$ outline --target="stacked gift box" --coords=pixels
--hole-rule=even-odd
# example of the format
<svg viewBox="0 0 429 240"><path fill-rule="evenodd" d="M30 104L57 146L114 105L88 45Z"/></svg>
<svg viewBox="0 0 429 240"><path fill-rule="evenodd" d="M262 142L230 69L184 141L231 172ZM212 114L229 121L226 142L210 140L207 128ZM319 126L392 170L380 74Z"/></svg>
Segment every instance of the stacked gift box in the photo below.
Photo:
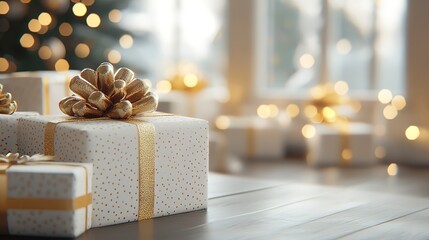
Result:
<svg viewBox="0 0 429 240"><path fill-rule="evenodd" d="M146 81L134 78L134 73L126 68L118 69L115 74L112 64L104 63L96 70L86 69L80 74L70 79L70 88L76 94L60 101L60 110L67 115L40 115L18 112L11 115L0 114L0 130L7 137L4 141L11 142L0 157L0 184L5 184L5 193L0 195L0 209L3 234L73 237L79 235L90 228L134 221L203 209L207 208L208 134L208 121L198 119L178 116L167 113L156 112L158 97L149 90L149 85ZM6 152L17 152L27 155L10 154ZM7 124L11 127L1 128ZM48 156L55 156L53 160Z"/></svg>

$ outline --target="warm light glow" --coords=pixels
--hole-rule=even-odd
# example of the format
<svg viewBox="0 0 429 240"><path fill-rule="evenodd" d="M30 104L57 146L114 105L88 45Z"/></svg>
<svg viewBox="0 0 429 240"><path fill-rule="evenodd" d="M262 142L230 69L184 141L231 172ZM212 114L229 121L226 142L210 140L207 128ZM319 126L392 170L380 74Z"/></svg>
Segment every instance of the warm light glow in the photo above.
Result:
<svg viewBox="0 0 429 240"><path fill-rule="evenodd" d="M76 56L78 56L80 58L86 58L90 53L90 49L88 45L84 43L81 43L76 46L75 51Z"/></svg>
<svg viewBox="0 0 429 240"><path fill-rule="evenodd" d="M94 13L92 13L87 17L86 22L89 27L94 28L98 27L100 25L101 21L100 17L96 14Z"/></svg>
<svg viewBox="0 0 429 240"><path fill-rule="evenodd" d="M41 28L38 32L38 34L44 34L48 31L49 27L47 26L41 26Z"/></svg>
<svg viewBox="0 0 429 240"><path fill-rule="evenodd" d="M86 5L80 2L76 2L78 3L75 3L72 9L72 10L74 14L75 15L79 17L81 17L85 15L87 11L87 7L85 6Z"/></svg>
<svg viewBox="0 0 429 240"><path fill-rule="evenodd" d="M389 103L392 99L393 96L392 95L391 91L387 89L382 89L378 94L378 99L381 103L385 104Z"/></svg>
<svg viewBox="0 0 429 240"><path fill-rule="evenodd" d="M265 104L258 106L257 111L257 115L262 118L266 118L270 117L270 109L268 105L263 105Z"/></svg>
<svg viewBox="0 0 429 240"><path fill-rule="evenodd" d="M114 64L119 63L121 59L121 55L119 51L115 50L110 50L107 56L107 57L109 61L110 62Z"/></svg>
<svg viewBox="0 0 429 240"><path fill-rule="evenodd" d="M349 88L348 84L344 81L337 81L334 86L334 89L337 94L342 95L346 95L348 93L349 89Z"/></svg>
<svg viewBox="0 0 429 240"><path fill-rule="evenodd" d="M350 149L346 148L342 150L341 155L344 160L351 160L353 156L352 151Z"/></svg>
<svg viewBox="0 0 429 240"><path fill-rule="evenodd" d="M376 125L374 129L375 135L379 136L383 136L386 132L386 128L385 125L379 124L380 125Z"/></svg>
<svg viewBox="0 0 429 240"><path fill-rule="evenodd" d="M324 107L322 111L323 117L329 121L331 121L335 120L336 116L336 112L330 107Z"/></svg>
<svg viewBox="0 0 429 240"><path fill-rule="evenodd" d="M412 125L408 127L405 132L405 135L408 140L416 140L420 135L420 131L418 127L413 125Z"/></svg>
<svg viewBox="0 0 429 240"><path fill-rule="evenodd" d="M386 119L390 120L394 119L398 115L398 111L397 110L394 106L390 105L387 105L383 110L383 114Z"/></svg>
<svg viewBox="0 0 429 240"><path fill-rule="evenodd" d="M307 105L304 110L304 113L306 117L310 118L314 118L317 114L317 108L315 106L311 105Z"/></svg>
<svg viewBox="0 0 429 240"><path fill-rule="evenodd" d="M342 39L337 42L336 47L337 51L341 54L347 54L351 51L352 47L352 46L349 40L346 39Z"/></svg>
<svg viewBox="0 0 429 240"><path fill-rule="evenodd" d="M69 70L69 62L68 64L67 60L63 59L60 59L56 61L55 66L55 70L58 71L65 71Z"/></svg>
<svg viewBox="0 0 429 240"><path fill-rule="evenodd" d="M290 117L294 118L295 117L299 115L300 111L299 107L295 104L289 104L286 109L286 110Z"/></svg>
<svg viewBox="0 0 429 240"><path fill-rule="evenodd" d="M41 30L42 26L40 23L37 19L31 19L28 24L28 27L31 32L39 32Z"/></svg>
<svg viewBox="0 0 429 240"><path fill-rule="evenodd" d="M63 23L59 26L59 33L63 36L69 36L71 35L73 31L73 27L69 23L65 22Z"/></svg>
<svg viewBox="0 0 429 240"><path fill-rule="evenodd" d="M398 111L403 109L406 105L406 101L404 97L400 95L396 95L392 100L392 104Z"/></svg>
<svg viewBox="0 0 429 240"><path fill-rule="evenodd" d="M389 165L387 169L387 172L389 176L396 176L398 174L399 168L398 170L398 165L396 163L393 163L389 164Z"/></svg>
<svg viewBox="0 0 429 240"><path fill-rule="evenodd" d="M116 9L114 9L110 11L108 15L109 20L114 23L118 23L120 22L122 18L122 14L120 10Z"/></svg>
<svg viewBox="0 0 429 240"><path fill-rule="evenodd" d="M162 80L158 82L156 86L158 91L162 92L163 93L167 93L171 91L172 87L171 83L169 81L165 80Z"/></svg>
<svg viewBox="0 0 429 240"><path fill-rule="evenodd" d="M34 45L35 41L34 37L30 34L26 33L25 34L24 33L20 39L20 42L22 46L22 47L26 48L30 48Z"/></svg>
<svg viewBox="0 0 429 240"><path fill-rule="evenodd" d="M316 130L314 126L312 125L307 124L303 126L302 131L302 135L306 138L311 138L315 136L316 132Z"/></svg>
<svg viewBox="0 0 429 240"><path fill-rule="evenodd" d="M40 58L44 60L50 59L52 57L52 53L51 49L47 46L44 46L40 47L40 48L38 52Z"/></svg>
<svg viewBox="0 0 429 240"><path fill-rule="evenodd" d="M375 157L379 159L383 159L386 155L386 152L384 148L380 146L378 146L377 148L376 146L374 153Z"/></svg>
<svg viewBox="0 0 429 240"><path fill-rule="evenodd" d="M0 57L0 72L4 72L8 70L9 66L9 61L5 58Z"/></svg>
<svg viewBox="0 0 429 240"><path fill-rule="evenodd" d="M8 13L10 8L7 2L3 1L0 1L0 14L4 15Z"/></svg>
<svg viewBox="0 0 429 240"><path fill-rule="evenodd" d="M126 49L131 48L133 44L133 40L132 36L131 36L127 34L123 35L119 40L119 43L122 48Z"/></svg>
<svg viewBox="0 0 429 240"><path fill-rule="evenodd" d="M353 101L352 104L352 106L355 111L355 112L359 112L361 110L362 106L360 102L358 101Z"/></svg>
<svg viewBox="0 0 429 240"><path fill-rule="evenodd" d="M225 129L229 128L230 124L230 118L226 116L221 115L216 118L215 124L217 128L221 130L225 130Z"/></svg>
<svg viewBox="0 0 429 240"><path fill-rule="evenodd" d="M305 53L307 54L303 54L300 58L299 61L301 66L304 68L308 69L314 66L315 62L314 58L311 54Z"/></svg>
<svg viewBox="0 0 429 240"><path fill-rule="evenodd" d="M80 1L86 5L86 6L90 6L94 4L95 0L82 0Z"/></svg>
<svg viewBox="0 0 429 240"><path fill-rule="evenodd" d="M193 88L193 87L197 86L198 82L198 79L195 75L191 74L186 74L184 78L184 82L185 86L189 88Z"/></svg>
<svg viewBox="0 0 429 240"><path fill-rule="evenodd" d="M270 117L273 118L278 116L279 112L279 111L278 107L274 104L269 104L268 106L270 114Z"/></svg>
<svg viewBox="0 0 429 240"><path fill-rule="evenodd" d="M31 0L21 0L22 3L27 4L31 2Z"/></svg>
<svg viewBox="0 0 429 240"><path fill-rule="evenodd" d="M52 23L52 18L50 14L45 12L42 12L38 17L38 19L41 25L46 26L47 26Z"/></svg>

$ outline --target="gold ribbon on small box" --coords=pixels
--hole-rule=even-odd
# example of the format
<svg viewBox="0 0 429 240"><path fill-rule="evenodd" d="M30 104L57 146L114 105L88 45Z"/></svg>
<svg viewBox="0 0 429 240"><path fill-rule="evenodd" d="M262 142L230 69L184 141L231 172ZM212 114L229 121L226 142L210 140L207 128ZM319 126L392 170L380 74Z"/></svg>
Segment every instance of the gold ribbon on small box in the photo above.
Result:
<svg viewBox="0 0 429 240"><path fill-rule="evenodd" d="M82 208L85 208L85 229L88 229L87 223L88 213L87 207L92 203L92 194L88 192L88 171L86 167L81 165L77 165L70 163L64 163L52 162L55 157L39 154L31 156L25 155L21 156L17 153L10 153L6 155L0 155L0 234L8 234L9 230L8 231L7 211L8 209L31 210L74 210ZM7 169L15 165L43 165L75 167L84 169L85 173L85 194L76 198L70 199L60 199L38 198L14 198L8 197Z"/></svg>
<svg viewBox="0 0 429 240"><path fill-rule="evenodd" d="M16 101L13 101L12 98L12 94L8 92L3 92L3 86L4 85L0 84L0 114L13 114L17 109L17 105Z"/></svg>
<svg viewBox="0 0 429 240"><path fill-rule="evenodd" d="M158 98L156 94L149 91L150 84L144 80L134 78L134 72L127 68L120 68L114 73L113 66L109 63L103 63L95 70L87 68L81 71L80 75L73 77L70 82L70 89L80 96L73 96L64 98L59 104L60 110L71 117L58 119L50 122L46 125L44 135L44 150L45 154L54 155L55 149L55 131L58 124L70 122L111 120L122 121L136 126L138 134L139 166L139 197L138 220L153 218L154 212L155 160L155 127L151 123L135 117L149 117L172 116L172 114L157 112Z"/></svg>

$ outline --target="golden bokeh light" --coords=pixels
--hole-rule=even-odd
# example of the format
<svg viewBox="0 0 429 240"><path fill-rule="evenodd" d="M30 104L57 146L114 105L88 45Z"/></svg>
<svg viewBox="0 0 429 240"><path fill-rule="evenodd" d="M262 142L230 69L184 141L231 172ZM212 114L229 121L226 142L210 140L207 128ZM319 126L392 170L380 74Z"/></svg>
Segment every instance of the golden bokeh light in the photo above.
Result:
<svg viewBox="0 0 429 240"><path fill-rule="evenodd" d="M391 91L387 89L383 89L379 91L378 95L378 99L381 103L386 104L387 104L391 101L393 96Z"/></svg>
<svg viewBox="0 0 429 240"><path fill-rule="evenodd" d="M322 111L323 116L327 121L331 122L335 121L336 116L336 112L330 107L324 107Z"/></svg>
<svg viewBox="0 0 429 240"><path fill-rule="evenodd" d="M218 129L223 130L224 130L230 127L230 118L226 116L221 115L216 118L215 124Z"/></svg>
<svg viewBox="0 0 429 240"><path fill-rule="evenodd" d="M20 0L22 3L27 4L31 2L31 0Z"/></svg>
<svg viewBox="0 0 429 240"><path fill-rule="evenodd" d="M184 78L184 82L185 86L189 88L193 88L193 87L197 86L198 82L198 77L193 74L186 74Z"/></svg>
<svg viewBox="0 0 429 240"><path fill-rule="evenodd" d="M277 117L279 113L279 109L278 109L277 105L273 104L269 104L268 107L269 107L270 115L271 118Z"/></svg>
<svg viewBox="0 0 429 240"><path fill-rule="evenodd" d="M300 57L299 62L301 67L308 69L314 66L315 62L315 61L314 57L310 54L306 53L307 54L304 54Z"/></svg>
<svg viewBox="0 0 429 240"><path fill-rule="evenodd" d="M157 90L162 93L167 93L171 91L172 87L171 83L169 81L165 80L162 80L158 82L156 86Z"/></svg>
<svg viewBox="0 0 429 240"><path fill-rule="evenodd" d="M317 108L313 105L307 105L304 109L304 113L307 118L314 118L317 114Z"/></svg>
<svg viewBox="0 0 429 240"><path fill-rule="evenodd" d="M289 116L293 118L298 116L300 112L300 110L298 106L299 105L293 104L289 104L286 109L286 111L289 115Z"/></svg>
<svg viewBox="0 0 429 240"><path fill-rule="evenodd" d="M38 20L40 24L44 26L48 26L52 22L52 18L50 14L46 12L42 12L38 17Z"/></svg>
<svg viewBox="0 0 429 240"><path fill-rule="evenodd" d="M347 82L343 81L337 81L334 85L334 89L337 94L341 95L345 95L347 94L349 90L349 86L348 86Z"/></svg>
<svg viewBox="0 0 429 240"><path fill-rule="evenodd" d="M90 6L94 4L95 0L82 0L80 1L86 5L86 6Z"/></svg>
<svg viewBox="0 0 429 240"><path fill-rule="evenodd" d="M7 14L9 12L10 8L8 3L4 1L0 1L0 14L3 15Z"/></svg>
<svg viewBox="0 0 429 240"><path fill-rule="evenodd" d="M44 46L40 47L40 48L38 52L40 58L44 60L50 59L52 57L52 53L51 49L47 46Z"/></svg>
<svg viewBox="0 0 429 240"><path fill-rule="evenodd" d="M38 34L44 34L48 31L49 27L47 26L41 26L41 28L38 32Z"/></svg>
<svg viewBox="0 0 429 240"><path fill-rule="evenodd" d="M307 125L304 125L301 131L303 136L308 139L314 137L316 133L316 130L314 126L309 124L305 124Z"/></svg>
<svg viewBox="0 0 429 240"><path fill-rule="evenodd" d="M92 28L96 28L100 25L101 21L100 17L96 14L94 13L90 13L92 14L89 14L86 20L87 25Z"/></svg>
<svg viewBox="0 0 429 240"><path fill-rule="evenodd" d="M385 106L383 110L383 114L386 119L390 120L394 119L398 115L398 111L397 110L394 106L390 105L386 105L388 106Z"/></svg>
<svg viewBox="0 0 429 240"><path fill-rule="evenodd" d="M114 9L110 11L108 15L109 20L114 23L118 23L120 22L122 18L122 14L120 10L116 9Z"/></svg>
<svg viewBox="0 0 429 240"><path fill-rule="evenodd" d="M346 148L342 150L341 155L344 160L351 160L353 156L352 151L348 148Z"/></svg>
<svg viewBox="0 0 429 240"><path fill-rule="evenodd" d="M58 71L65 71L69 70L69 64L67 60L63 59L60 59L56 61L55 66L55 70Z"/></svg>
<svg viewBox="0 0 429 240"><path fill-rule="evenodd" d="M0 57L0 72L4 72L8 70L10 65L8 60L6 58Z"/></svg>
<svg viewBox="0 0 429 240"><path fill-rule="evenodd" d="M270 109L268 105L263 104L259 106L258 105L257 111L257 115L262 118L269 118L270 116Z"/></svg>
<svg viewBox="0 0 429 240"><path fill-rule="evenodd" d="M377 146L375 149L374 153L375 157L379 159L383 159L386 155L386 151L384 147L380 146Z"/></svg>
<svg viewBox="0 0 429 240"><path fill-rule="evenodd" d="M110 50L108 53L107 57L109 61L113 64L119 63L121 59L121 57L122 57L120 52L116 50Z"/></svg>
<svg viewBox="0 0 429 240"><path fill-rule="evenodd" d="M72 34L73 30L73 29L72 25L66 22L62 23L59 27L59 33L63 36L70 36Z"/></svg>
<svg viewBox="0 0 429 240"><path fill-rule="evenodd" d="M130 34L126 34L124 35L119 39L119 43L122 48L127 49L132 47L133 45L133 40L132 36L128 35Z"/></svg>
<svg viewBox="0 0 429 240"><path fill-rule="evenodd" d="M392 100L392 104L398 111L404 109L406 105L406 101L404 97L400 95L395 95L397 96L394 96Z"/></svg>
<svg viewBox="0 0 429 240"><path fill-rule="evenodd" d="M35 43L35 39L34 38L31 34L25 33L25 35L24 33L20 39L20 42L21 46L25 48L29 48L33 47L34 43Z"/></svg>
<svg viewBox="0 0 429 240"><path fill-rule="evenodd" d="M85 6L86 5L80 2L76 2L78 3L75 3L72 9L73 12L75 16L81 17L85 15L87 11L87 7Z"/></svg>
<svg viewBox="0 0 429 240"><path fill-rule="evenodd" d="M75 48L75 52L76 56L78 56L80 58L84 58L88 57L88 56L90 53L90 49L88 45L84 43L79 43Z"/></svg>
<svg viewBox="0 0 429 240"><path fill-rule="evenodd" d="M393 163L389 164L389 165L387 169L387 172L389 176L396 176L398 174L399 170L398 165L396 163Z"/></svg>
<svg viewBox="0 0 429 240"><path fill-rule="evenodd" d="M40 23L37 19L31 19L28 24L28 27L31 32L39 32L41 30L42 26Z"/></svg>
<svg viewBox="0 0 429 240"><path fill-rule="evenodd" d="M405 135L407 139L413 141L411 140L416 140L420 135L420 131L418 127L413 125L412 125L408 127L405 132Z"/></svg>
<svg viewBox="0 0 429 240"><path fill-rule="evenodd" d="M348 54L352 50L352 46L349 40L347 39L341 39L337 42L336 47L337 51L341 54Z"/></svg>

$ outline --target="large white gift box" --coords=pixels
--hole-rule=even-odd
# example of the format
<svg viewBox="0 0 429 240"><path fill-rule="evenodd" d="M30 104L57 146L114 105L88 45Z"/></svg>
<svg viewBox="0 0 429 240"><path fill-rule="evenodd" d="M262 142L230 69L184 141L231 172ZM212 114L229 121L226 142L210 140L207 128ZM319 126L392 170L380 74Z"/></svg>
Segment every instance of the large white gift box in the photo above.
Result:
<svg viewBox="0 0 429 240"><path fill-rule="evenodd" d="M0 164L0 184L5 185L0 191L7 191L0 194L0 201L6 204L6 215L0 215L3 219L0 223L7 223L0 227L6 234L17 235L61 237L77 237L91 227L92 191L92 164L79 164L67 163L49 162L47 163L33 163L26 165L12 165L5 170L6 163Z"/></svg>
<svg viewBox="0 0 429 240"><path fill-rule="evenodd" d="M15 112L13 115L0 114L0 154L6 154L10 152L14 153L18 152L17 133L17 119L22 117L35 116L40 115L35 112Z"/></svg>
<svg viewBox="0 0 429 240"><path fill-rule="evenodd" d="M164 115L159 116L141 117L130 120L101 120L85 119L69 121L53 124L66 117L60 116L43 116L35 118L20 119L18 134L21 153L28 154L40 152L47 154L54 154L60 161L71 162L90 162L94 164L93 192L93 211L92 226L97 227L127 222L203 209L207 208L208 137L208 122L204 120L178 116Z"/></svg>
<svg viewBox="0 0 429 240"><path fill-rule="evenodd" d="M370 124L362 123L352 122L350 123L324 124L314 124L314 136L310 136L307 140L307 147L308 151L307 158L307 163L312 166L324 166L341 165L346 166L350 165L355 166L359 166L370 165L376 163L376 159L374 155L372 135L374 130Z"/></svg>
<svg viewBox="0 0 429 240"><path fill-rule="evenodd" d="M0 84L2 84L6 90L12 94L14 100L18 103L18 107L20 111L34 111L44 115L56 114L60 114L61 112L58 107L58 102L71 93L68 86L69 85L69 81L73 76L79 73L76 71L57 72L53 71L36 71L34 72L18 72L10 74L5 74L0 77Z"/></svg>

